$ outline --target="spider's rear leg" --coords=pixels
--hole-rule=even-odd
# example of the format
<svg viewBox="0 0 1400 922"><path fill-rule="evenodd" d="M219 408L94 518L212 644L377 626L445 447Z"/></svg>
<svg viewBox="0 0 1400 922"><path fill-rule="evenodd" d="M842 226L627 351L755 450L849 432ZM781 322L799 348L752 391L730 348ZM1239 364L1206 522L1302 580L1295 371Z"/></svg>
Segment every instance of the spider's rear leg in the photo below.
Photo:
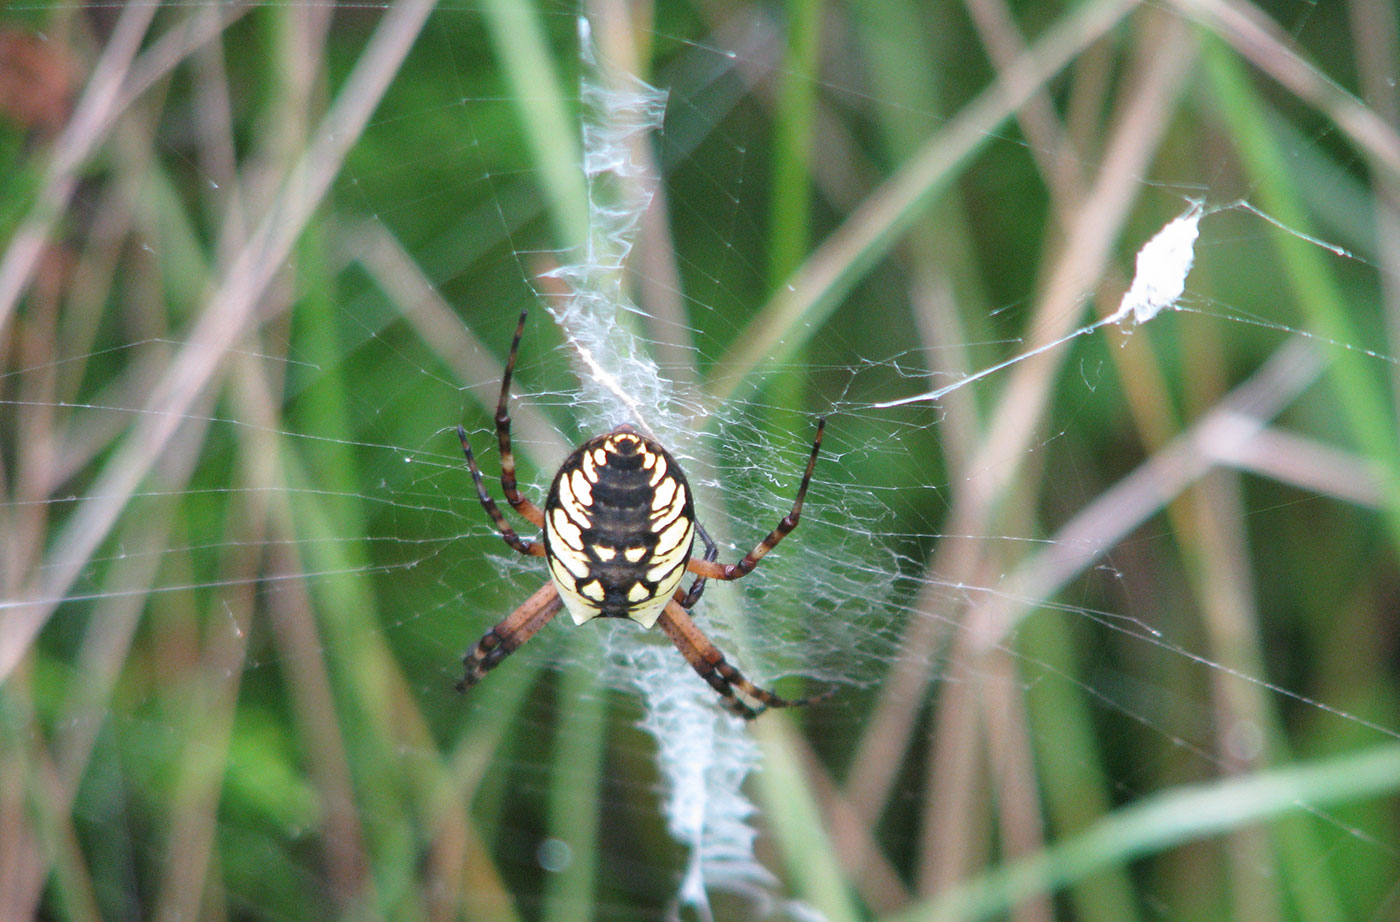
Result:
<svg viewBox="0 0 1400 922"><path fill-rule="evenodd" d="M798 699L785 699L752 683L727 661L724 656L687 615L679 602L673 599L667 605L657 622L697 673L721 695L724 707L744 719L752 720L768 708L782 708L802 706L831 697L835 688L817 696ZM736 690L761 704L754 708L739 698Z"/></svg>
<svg viewBox="0 0 1400 922"><path fill-rule="evenodd" d="M550 580L514 611L485 634L473 650L464 657L465 674L456 687L459 692L464 692L479 681L484 675L531 638L562 609L563 603L554 584Z"/></svg>

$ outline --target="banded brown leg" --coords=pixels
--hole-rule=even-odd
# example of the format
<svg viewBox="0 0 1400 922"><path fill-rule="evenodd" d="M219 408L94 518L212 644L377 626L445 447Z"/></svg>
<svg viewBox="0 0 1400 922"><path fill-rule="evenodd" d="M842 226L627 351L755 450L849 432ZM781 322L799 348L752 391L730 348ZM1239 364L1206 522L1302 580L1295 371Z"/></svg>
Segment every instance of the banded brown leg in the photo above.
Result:
<svg viewBox="0 0 1400 922"><path fill-rule="evenodd" d="M503 620L487 632L472 651L464 657L465 674L455 687L463 693L478 682L483 676L531 638L561 610L563 603L552 581L546 584Z"/></svg>
<svg viewBox="0 0 1400 922"><path fill-rule="evenodd" d="M829 697L835 689L818 696L799 699L785 699L752 683L727 661L724 656L694 623L675 599L667 604L658 620L659 625L695 670L722 698L722 705L733 713L747 720L752 720L768 708L783 708L803 706ZM760 703L760 707L753 707L738 697L737 691Z"/></svg>
<svg viewBox="0 0 1400 922"><path fill-rule="evenodd" d="M821 418L818 424L808 463L791 511L778 524L756 547L735 564L720 564L709 558L701 560L691 559L686 568L698 576L709 579L732 580L741 578L751 572L765 555L779 544L798 525L804 499L810 484L820 450L826 418Z"/></svg>

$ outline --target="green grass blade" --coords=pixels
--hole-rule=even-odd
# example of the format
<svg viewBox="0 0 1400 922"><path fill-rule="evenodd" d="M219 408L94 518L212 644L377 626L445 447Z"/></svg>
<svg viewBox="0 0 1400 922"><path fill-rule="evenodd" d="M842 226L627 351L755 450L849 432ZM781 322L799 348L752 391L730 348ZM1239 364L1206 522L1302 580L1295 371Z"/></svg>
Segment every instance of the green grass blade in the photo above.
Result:
<svg viewBox="0 0 1400 922"><path fill-rule="evenodd" d="M995 136L995 132L1035 90L1137 6L1129 0L1090 0L1066 15L1034 45L1023 60L968 105L877 191L807 259L718 363L726 372L714 396L730 400L738 389L752 387L758 366L786 361L796 347L806 343L854 285L883 258L935 198L945 190L958 173Z"/></svg>
<svg viewBox="0 0 1400 922"><path fill-rule="evenodd" d="M1389 794L1400 789L1400 744L1387 744L1348 755L1165 792L1143 800L1108 817L1083 834L1058 843L1030 858L997 868L941 896L889 917L887 922L925 922L984 919L1007 912L1028 896L1055 891L1094 874L1188 843L1227 833L1251 824L1286 818L1298 813Z"/></svg>
<svg viewBox="0 0 1400 922"><path fill-rule="evenodd" d="M588 201L583 179L576 121L564 102L576 94L565 93L535 5L517 0L488 0L483 9L490 34L528 140L530 153L550 205L550 212L558 245L565 250L583 245L588 229Z"/></svg>

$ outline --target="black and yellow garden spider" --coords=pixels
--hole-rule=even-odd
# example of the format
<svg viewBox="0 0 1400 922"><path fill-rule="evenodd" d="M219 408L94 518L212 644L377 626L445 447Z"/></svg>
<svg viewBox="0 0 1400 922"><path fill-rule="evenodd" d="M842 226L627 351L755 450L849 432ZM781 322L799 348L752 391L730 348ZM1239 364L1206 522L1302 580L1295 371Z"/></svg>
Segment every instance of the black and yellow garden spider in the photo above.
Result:
<svg viewBox="0 0 1400 922"><path fill-rule="evenodd" d="M511 444L508 404L510 382L527 315L522 311L507 358L495 419L504 496L516 512L543 531L542 539L523 539L514 531L488 493L462 426L456 428L481 504L508 545L522 554L545 557L552 579L491 630L464 659L465 675L456 688L464 692L533 636L565 606L577 625L597 617L629 618L648 629L658 624L698 674L718 692L728 711L750 720L768 708L801 706L827 696L787 700L753 684L732 666L686 613L701 597L706 579L736 580L750 573L761 559L796 527L820 449L825 420L819 420L808 463L791 510L759 544L736 564L717 563L717 547L696 520L692 494L679 464L665 448L627 424L584 443L564 461L555 476L543 510L519 493ZM703 560L690 557L697 532L707 548ZM696 575L688 591L679 586L686 570Z"/></svg>

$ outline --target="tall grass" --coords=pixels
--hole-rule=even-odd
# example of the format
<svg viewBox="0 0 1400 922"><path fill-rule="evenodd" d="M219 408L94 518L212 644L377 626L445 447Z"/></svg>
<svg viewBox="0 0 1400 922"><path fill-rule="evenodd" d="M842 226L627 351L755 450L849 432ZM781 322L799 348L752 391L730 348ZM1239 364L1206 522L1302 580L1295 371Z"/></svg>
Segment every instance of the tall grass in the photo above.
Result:
<svg viewBox="0 0 1400 922"><path fill-rule="evenodd" d="M1400 164L1393 10L1381 0L1275 7L1212 0L956 6L875 0L844 5L588 5L599 46L672 94L664 132L647 142L665 177L633 258L634 286L662 372L686 386L723 471L783 491L815 412L833 410L813 500L791 539L894 567L898 592L875 600L833 573L783 570L786 544L753 576L801 629L844 616L849 659L819 666L847 680L833 700L754 723L765 769L748 783L768 893L833 919L1378 919L1397 913L1395 558L1399 528L1394 196ZM584 235L573 8L493 1L481 6L13 4L0 20L0 653L0 918L622 919L667 917L687 862L663 819L654 742L637 729L639 706L573 628L547 631L463 699L450 693L462 652L545 577L538 561L507 559L474 497L451 431L460 421L485 445L513 319L550 287L535 280ZM1239 209L1207 217L1184 307L1132 332L1107 327L920 408L870 409L1035 348L1116 309L1140 244L1200 195L1217 205L1244 198L1286 227ZM524 482L540 484L579 434L558 332L535 311L512 405ZM711 893L716 918L751 918L762 908L748 895ZM869 492L878 520L831 501L844 483ZM715 533L768 526L736 517Z"/></svg>

